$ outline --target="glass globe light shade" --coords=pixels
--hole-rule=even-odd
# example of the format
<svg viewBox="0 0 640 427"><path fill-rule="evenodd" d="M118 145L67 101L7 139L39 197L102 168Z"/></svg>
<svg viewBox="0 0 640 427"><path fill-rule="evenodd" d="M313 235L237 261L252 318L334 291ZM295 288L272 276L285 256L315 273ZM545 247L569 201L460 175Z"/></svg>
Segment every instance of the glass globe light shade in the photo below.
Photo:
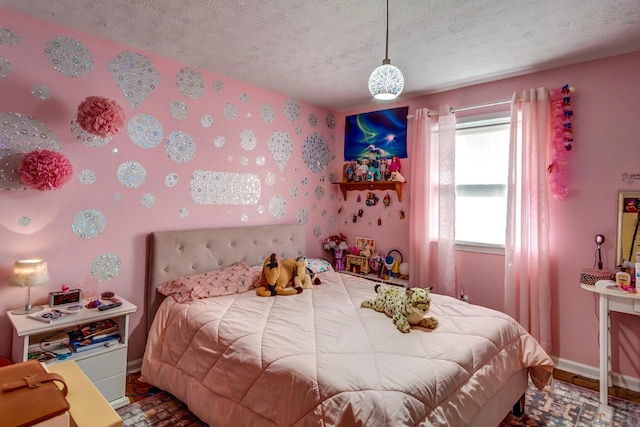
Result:
<svg viewBox="0 0 640 427"><path fill-rule="evenodd" d="M368 85L370 92L375 99L382 100L393 100L401 93L404 87L404 76L400 70L385 60L382 65L376 68L369 77Z"/></svg>

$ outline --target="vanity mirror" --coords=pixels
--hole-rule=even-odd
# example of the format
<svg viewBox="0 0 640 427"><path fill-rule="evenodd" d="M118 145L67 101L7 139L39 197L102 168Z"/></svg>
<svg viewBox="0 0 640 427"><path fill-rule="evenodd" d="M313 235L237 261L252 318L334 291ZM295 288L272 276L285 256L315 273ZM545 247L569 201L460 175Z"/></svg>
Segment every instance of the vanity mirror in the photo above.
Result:
<svg viewBox="0 0 640 427"><path fill-rule="evenodd" d="M640 213L640 191L618 191L617 214L617 227L616 250L616 266L620 266L625 261L630 261L633 265L636 261L636 252L640 252L640 231L639 227Z"/></svg>

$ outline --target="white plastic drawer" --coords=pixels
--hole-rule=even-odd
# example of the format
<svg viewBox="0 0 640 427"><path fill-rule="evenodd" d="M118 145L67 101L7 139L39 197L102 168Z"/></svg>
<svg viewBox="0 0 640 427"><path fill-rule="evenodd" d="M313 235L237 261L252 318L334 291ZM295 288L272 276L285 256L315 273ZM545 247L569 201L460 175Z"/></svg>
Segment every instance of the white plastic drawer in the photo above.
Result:
<svg viewBox="0 0 640 427"><path fill-rule="evenodd" d="M93 383L100 393L104 396L106 400L110 402L121 398L125 395L126 379L126 374L123 373L118 375L100 380Z"/></svg>
<svg viewBox="0 0 640 427"><path fill-rule="evenodd" d="M126 346L120 346L112 351L107 352L84 359L77 360L77 364L92 382L96 383L97 381L120 374L126 374L127 352L127 347Z"/></svg>

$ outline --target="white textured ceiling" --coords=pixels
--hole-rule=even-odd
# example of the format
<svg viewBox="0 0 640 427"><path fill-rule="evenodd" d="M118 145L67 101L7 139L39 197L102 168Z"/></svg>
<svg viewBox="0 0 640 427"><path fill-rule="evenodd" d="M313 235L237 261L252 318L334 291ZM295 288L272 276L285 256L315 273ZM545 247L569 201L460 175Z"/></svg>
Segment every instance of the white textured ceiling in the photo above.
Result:
<svg viewBox="0 0 640 427"><path fill-rule="evenodd" d="M156 53L189 65L280 92L298 99L339 111L372 103L367 87L368 76L384 59L386 0L0 0L2 6L122 43L136 49ZM390 0L390 34L389 59L404 72L406 83L402 97L410 97L584 61L640 50L640 0ZM10 27L2 18L0 10L0 27Z"/></svg>

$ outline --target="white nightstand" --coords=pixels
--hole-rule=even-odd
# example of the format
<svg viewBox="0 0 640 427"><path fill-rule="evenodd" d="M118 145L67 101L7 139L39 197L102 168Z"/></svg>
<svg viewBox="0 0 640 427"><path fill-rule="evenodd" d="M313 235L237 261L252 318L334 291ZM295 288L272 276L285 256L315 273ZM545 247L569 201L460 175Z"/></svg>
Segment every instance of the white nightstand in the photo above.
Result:
<svg viewBox="0 0 640 427"><path fill-rule="evenodd" d="M82 370L111 405L115 409L131 403L125 394L126 381L127 351L129 331L129 315L137 310L136 306L118 296L117 297L123 304L118 307L103 311L84 307L76 314L51 323L46 323L32 319L24 315L17 315L7 312L14 329L12 343L12 359L14 363L22 362L28 360L29 346L40 343L42 339L55 333L65 331L75 326L100 320L111 319L117 323L119 327L120 342L110 347L104 346L72 354L64 360L73 360ZM51 365L59 361L47 361L47 365ZM105 305L110 302L104 301Z"/></svg>

